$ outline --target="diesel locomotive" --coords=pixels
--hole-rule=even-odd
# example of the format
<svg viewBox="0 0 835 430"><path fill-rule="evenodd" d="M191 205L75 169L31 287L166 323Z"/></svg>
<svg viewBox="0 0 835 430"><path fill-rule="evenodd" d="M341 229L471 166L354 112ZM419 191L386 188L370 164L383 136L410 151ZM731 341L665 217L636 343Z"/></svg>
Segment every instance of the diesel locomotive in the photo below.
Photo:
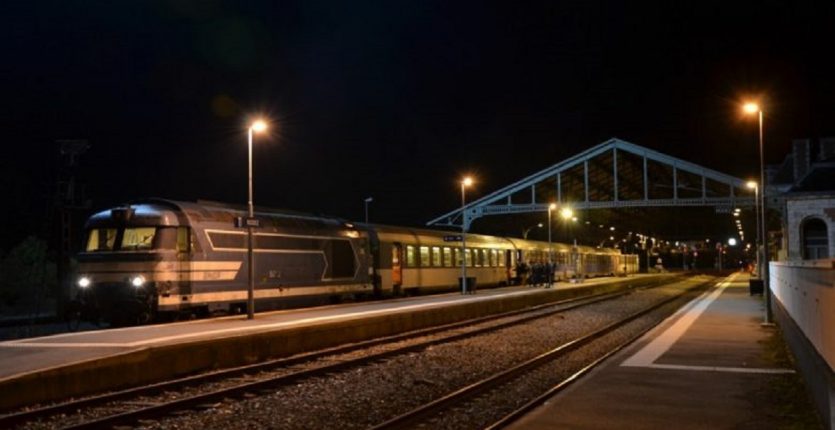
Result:
<svg viewBox="0 0 835 430"><path fill-rule="evenodd" d="M253 249L256 310L284 308L352 296L386 296L458 289L462 259L467 263L468 273L479 287L511 284L520 280L516 269L523 261L527 264L549 261L549 243L468 233L466 251L459 242L447 242L449 232L349 222L339 219L285 211L261 209L255 213L258 224L253 233ZM85 226L86 244L78 256L75 309L89 309L97 318L120 323L143 323L169 316L246 312L248 279L247 255L248 251L247 229L236 227L236 220L246 215L244 208L213 202L186 202L158 199L146 199L99 212L90 217ZM556 265L555 277L597 276L637 272L637 255L622 255L616 250L554 243L551 247Z"/></svg>

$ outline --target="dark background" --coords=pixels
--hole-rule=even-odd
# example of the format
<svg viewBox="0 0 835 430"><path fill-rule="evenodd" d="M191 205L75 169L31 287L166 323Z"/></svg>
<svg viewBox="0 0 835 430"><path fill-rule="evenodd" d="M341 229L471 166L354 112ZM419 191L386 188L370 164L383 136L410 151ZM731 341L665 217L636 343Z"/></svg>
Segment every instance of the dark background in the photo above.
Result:
<svg viewBox="0 0 835 430"><path fill-rule="evenodd" d="M747 97L760 98L766 111L766 162L780 162L789 150L791 138L835 135L835 62L833 58L833 2L652 2L645 6L622 2L492 2L164 1L10 1L0 5L2 76L0 184L3 200L0 249L7 249L28 234L48 234L55 220L50 211L60 167L57 139L88 139L92 148L80 157L78 176L93 211L141 197L246 202L246 128L249 117L262 113L272 120L269 136L255 137L255 204L362 219L364 198L372 195L371 221L417 226L459 205L458 179L469 172L479 181L470 193L474 199L614 136L743 178L758 173L756 122L739 114L739 102Z"/></svg>

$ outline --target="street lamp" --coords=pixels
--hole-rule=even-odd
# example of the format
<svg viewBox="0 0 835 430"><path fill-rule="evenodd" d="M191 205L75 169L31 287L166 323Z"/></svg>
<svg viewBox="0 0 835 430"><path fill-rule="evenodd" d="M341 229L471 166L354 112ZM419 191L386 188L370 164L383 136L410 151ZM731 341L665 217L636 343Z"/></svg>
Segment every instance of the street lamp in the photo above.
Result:
<svg viewBox="0 0 835 430"><path fill-rule="evenodd" d="M767 211L765 197L764 147L763 136L763 111L757 103L749 102L742 107L746 114L758 114L759 136L760 174L760 188L762 191L757 198L759 200L761 216L760 231L763 249L763 265L761 269L761 278L764 284L765 306L765 311L764 324L771 324L772 316L770 287L769 282L769 254L768 239L766 235L766 213Z"/></svg>
<svg viewBox="0 0 835 430"><path fill-rule="evenodd" d="M760 258L761 234L760 230L761 228L760 222L759 197L759 187L757 181L747 181L746 187L755 191L755 207L756 229L756 241L755 245L756 257L757 277L762 279L762 268Z"/></svg>
<svg viewBox="0 0 835 430"><path fill-rule="evenodd" d="M556 210L557 206L556 203L551 203L548 207L548 233L549 255L549 265L553 264L553 257L552 236L552 220L551 215L552 211Z"/></svg>
<svg viewBox="0 0 835 430"><path fill-rule="evenodd" d="M253 133L265 131L268 125L262 120L256 120L250 126L248 130L248 218L246 222L247 227L248 247L247 253L248 265L247 315L247 319L254 319L254 269L253 246L253 222L254 216L253 193Z"/></svg>
<svg viewBox="0 0 835 430"><path fill-rule="evenodd" d="M563 219L567 220L573 218L573 211L571 208L565 207L560 211L560 215Z"/></svg>
<svg viewBox="0 0 835 430"><path fill-rule="evenodd" d="M462 273L461 289L462 294L468 294L467 281L467 275L466 268L467 264L466 259L466 239L467 221L465 192L465 188L471 186L473 183L473 179L468 176L461 180L461 194L462 216L462 254L461 259L462 263Z"/></svg>
<svg viewBox="0 0 835 430"><path fill-rule="evenodd" d="M528 235L529 233L534 227L541 228L544 226L543 223L538 223L534 225L526 228L523 231L523 239L527 240Z"/></svg>
<svg viewBox="0 0 835 430"><path fill-rule="evenodd" d="M365 217L365 223L368 224L369 222L369 210L368 212L369 203L373 202L373 198L372 197L368 197L364 199Z"/></svg>
<svg viewBox="0 0 835 430"><path fill-rule="evenodd" d="M560 216L565 222L575 219L573 210L569 207L563 207L560 212ZM577 276L578 266L576 251L577 243L574 237L574 247L572 248L572 252L571 259L572 259L575 272L575 276ZM570 233L568 224L566 227L567 233L571 234Z"/></svg>

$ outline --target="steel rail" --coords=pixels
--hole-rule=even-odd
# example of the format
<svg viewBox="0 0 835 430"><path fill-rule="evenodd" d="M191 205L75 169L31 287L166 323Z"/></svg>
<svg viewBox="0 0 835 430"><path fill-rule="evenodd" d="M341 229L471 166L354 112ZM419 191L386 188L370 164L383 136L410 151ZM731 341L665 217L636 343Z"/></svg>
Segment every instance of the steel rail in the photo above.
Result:
<svg viewBox="0 0 835 430"><path fill-rule="evenodd" d="M291 373L262 379L170 401L69 426L63 428L67 430L93 429L111 427L121 424L132 423L147 417L158 418L174 411L190 409L229 398L239 397L245 394L259 391L266 388L292 384L300 380L316 377L364 365L387 358L424 349L431 346L455 341L508 327L602 301L609 300L627 294L632 290L602 295L590 300L574 300L567 306L480 329L465 332L380 352L357 358L333 363L310 369L299 370ZM460 329L461 324L456 323L455 327L446 331ZM536 312L529 308L528 312Z"/></svg>
<svg viewBox="0 0 835 430"><path fill-rule="evenodd" d="M480 380L373 427L372 430L413 428L424 419L437 415L441 412L483 393L497 388L552 361L557 358L606 335L620 327L707 285L714 283L714 281L706 281L698 284L677 295L667 298L585 335L562 344L529 360ZM579 377L584 373L572 375L569 379L573 380ZM606 356L615 353L610 351ZM602 358L595 362L601 362Z"/></svg>
<svg viewBox="0 0 835 430"><path fill-rule="evenodd" d="M656 324L645 328L624 342L611 349L603 355L597 358L587 365L580 369L561 381L545 392L508 414L489 426L485 427L484 430L496 430L504 428L522 417L537 407L543 404L555 395L563 390L578 380L583 376L612 356L639 339L651 330L658 326Z"/></svg>
<svg viewBox="0 0 835 430"><path fill-rule="evenodd" d="M280 377L238 385L202 395L185 398L173 402L168 406L161 404L108 417L113 419L91 421L66 428L92 428L88 424L92 426L105 426L171 410L184 408L189 403L207 402L214 396L230 397L237 391L254 390L262 384L281 384L282 377L289 381L316 376L316 372L327 373L346 367L360 365L365 362L424 348L440 343L447 342L496 330L602 301L616 298L642 288L649 288L666 284L665 279L655 284L639 287L633 287L613 293L603 293L573 298L502 313L371 340L312 352L290 357L157 383L19 412L0 416L0 428L6 428L40 418L69 413L110 403L143 396L150 396L173 390L290 366L308 363L325 357L352 352L377 346L469 327L473 325L526 314L530 315L492 326L468 331L402 348L376 354L363 361L349 361L310 370L295 372Z"/></svg>

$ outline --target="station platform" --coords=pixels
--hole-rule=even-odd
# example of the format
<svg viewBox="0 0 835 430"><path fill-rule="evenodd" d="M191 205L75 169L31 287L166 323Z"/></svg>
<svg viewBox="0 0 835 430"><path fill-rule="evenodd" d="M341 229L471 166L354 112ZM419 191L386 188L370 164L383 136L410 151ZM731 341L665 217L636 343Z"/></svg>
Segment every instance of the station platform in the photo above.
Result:
<svg viewBox="0 0 835 430"><path fill-rule="evenodd" d="M334 346L526 307L551 301L666 282L677 275L663 274L591 279L581 283L558 283L551 289L520 287L484 289L473 295L453 293L260 313L252 320L237 316L184 322L72 333L0 342L0 411L31 404L149 383L214 369L232 367Z"/></svg>
<svg viewBox="0 0 835 430"><path fill-rule="evenodd" d="M732 275L687 305L633 344L613 356L595 370L512 425L512 429L705 429L752 429L775 428L761 401L762 393L778 374L794 373L793 369L780 367L771 362L766 353L766 341L773 335L775 327L763 326L764 308L762 296L749 296L748 274L737 273Z"/></svg>

